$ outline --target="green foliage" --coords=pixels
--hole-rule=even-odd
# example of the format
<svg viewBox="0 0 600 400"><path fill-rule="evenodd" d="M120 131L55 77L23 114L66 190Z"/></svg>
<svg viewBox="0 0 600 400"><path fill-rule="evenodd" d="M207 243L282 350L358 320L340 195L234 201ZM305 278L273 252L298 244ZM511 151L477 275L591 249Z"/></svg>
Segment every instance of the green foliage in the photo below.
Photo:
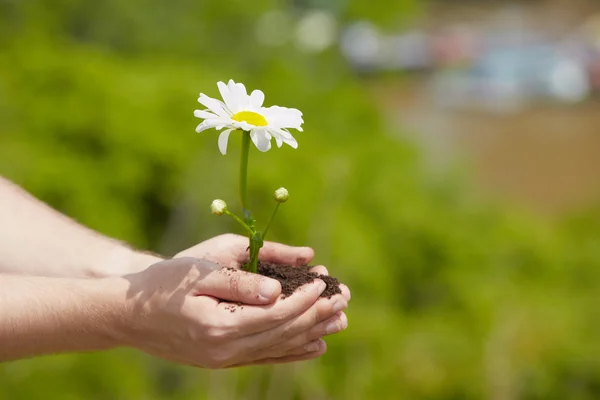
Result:
<svg viewBox="0 0 600 400"><path fill-rule="evenodd" d="M218 154L215 132L194 133L197 92L217 95L216 82L230 77L267 92L267 103L300 108L305 114L305 132L297 134L299 150L286 147L261 154L252 149L250 156L249 202L257 220L266 221L272 209L271 191L284 185L291 193L270 232L270 239L316 248L317 260L352 288L349 330L328 340L329 352L320 360L295 366L210 372L174 366L128 349L92 355L69 355L21 361L0 366L0 398L119 399L322 399L594 399L600 393L600 317L595 305L600 286L598 218L585 215L554 227L520 214L477 203L464 195L454 176L438 182L426 174L417 153L384 124L363 85L333 51L317 55L304 54L290 46L274 49L259 48L250 33L258 16L275 2L117 1L94 3L70 0L5 2L0 7L0 172L50 204L88 226L141 247L170 253L216 234L239 229L207 212L213 198L223 198L233 207L236 201L238 139L232 136L228 157ZM334 9L344 17L364 16L385 23L395 11L409 9L408 3L390 2L382 12L356 1Z"/></svg>

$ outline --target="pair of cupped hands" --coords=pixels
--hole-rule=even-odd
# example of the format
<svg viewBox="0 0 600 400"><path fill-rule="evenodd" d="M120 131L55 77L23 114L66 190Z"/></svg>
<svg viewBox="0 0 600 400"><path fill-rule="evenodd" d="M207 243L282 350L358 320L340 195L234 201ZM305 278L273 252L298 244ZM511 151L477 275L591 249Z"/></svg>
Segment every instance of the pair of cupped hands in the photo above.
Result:
<svg viewBox="0 0 600 400"><path fill-rule="evenodd" d="M124 277L128 282L127 296L132 316L122 328L129 345L149 353L178 363L207 368L225 368L251 365L284 363L314 359L326 353L326 345L322 338L346 329L348 321L344 312L351 297L348 287L341 285L342 293L328 298L320 297L326 286L320 278L299 288L293 295L282 298L280 282L260 275L248 273L240 269L247 256L248 238L228 233L205 241L176 255L173 259L159 262L142 271ZM291 265L305 265L311 262L315 252L309 247L294 247L266 241L259 254L259 260ZM324 266L316 266L311 270L325 276L328 272Z"/></svg>

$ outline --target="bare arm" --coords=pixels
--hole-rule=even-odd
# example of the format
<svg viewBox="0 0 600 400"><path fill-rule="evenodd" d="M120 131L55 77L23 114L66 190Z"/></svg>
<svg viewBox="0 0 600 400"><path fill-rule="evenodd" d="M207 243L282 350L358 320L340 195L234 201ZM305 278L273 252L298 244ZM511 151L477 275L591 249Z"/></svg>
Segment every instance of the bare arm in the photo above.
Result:
<svg viewBox="0 0 600 400"><path fill-rule="evenodd" d="M0 177L0 273L11 273L47 276L82 277L99 277L121 274L140 270L160 260L158 257L134 251L122 243L104 236L84 227L41 202L16 185Z"/></svg>
<svg viewBox="0 0 600 400"><path fill-rule="evenodd" d="M0 275L0 362L46 354L79 351L91 351L109 349L117 345L114 327L124 308L123 295L119 295L119 289L115 282L104 279L75 279L6 275Z"/></svg>

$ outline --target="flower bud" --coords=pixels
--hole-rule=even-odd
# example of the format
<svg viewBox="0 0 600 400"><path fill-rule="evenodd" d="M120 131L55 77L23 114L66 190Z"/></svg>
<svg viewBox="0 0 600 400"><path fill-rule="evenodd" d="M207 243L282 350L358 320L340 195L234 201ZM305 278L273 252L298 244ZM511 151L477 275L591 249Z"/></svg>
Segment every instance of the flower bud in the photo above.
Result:
<svg viewBox="0 0 600 400"><path fill-rule="evenodd" d="M281 203L283 203L287 201L289 197L289 194L287 189L283 187L282 187L274 191L273 196L276 202Z"/></svg>
<svg viewBox="0 0 600 400"><path fill-rule="evenodd" d="M227 211L227 205L224 200L217 199L212 202L211 207L211 213L215 215L219 216L223 214Z"/></svg>

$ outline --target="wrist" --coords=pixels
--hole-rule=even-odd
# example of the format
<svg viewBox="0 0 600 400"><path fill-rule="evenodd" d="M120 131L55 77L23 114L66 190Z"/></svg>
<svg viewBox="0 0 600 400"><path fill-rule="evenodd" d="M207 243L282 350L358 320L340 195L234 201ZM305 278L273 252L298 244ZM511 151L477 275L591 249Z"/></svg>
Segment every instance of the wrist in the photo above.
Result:
<svg viewBox="0 0 600 400"><path fill-rule="evenodd" d="M136 251L128 247L119 245L106 253L106 255L102 261L97 267L92 269L90 275L95 278L105 278L121 276L139 272L147 268L151 265L164 260L161 256L145 252Z"/></svg>
<svg viewBox="0 0 600 400"><path fill-rule="evenodd" d="M146 269L152 265L165 260L166 258L157 254L149 252L136 251L132 250L132 254L130 255L128 269L128 274L141 272Z"/></svg>
<svg viewBox="0 0 600 400"><path fill-rule="evenodd" d="M125 347L129 342L126 338L126 333L131 322L131 316L128 295L129 283L125 278L119 277L109 277L90 281L95 288L94 292L96 296L96 303L99 308L106 310L105 319L105 323L100 329L99 333L108 348Z"/></svg>

